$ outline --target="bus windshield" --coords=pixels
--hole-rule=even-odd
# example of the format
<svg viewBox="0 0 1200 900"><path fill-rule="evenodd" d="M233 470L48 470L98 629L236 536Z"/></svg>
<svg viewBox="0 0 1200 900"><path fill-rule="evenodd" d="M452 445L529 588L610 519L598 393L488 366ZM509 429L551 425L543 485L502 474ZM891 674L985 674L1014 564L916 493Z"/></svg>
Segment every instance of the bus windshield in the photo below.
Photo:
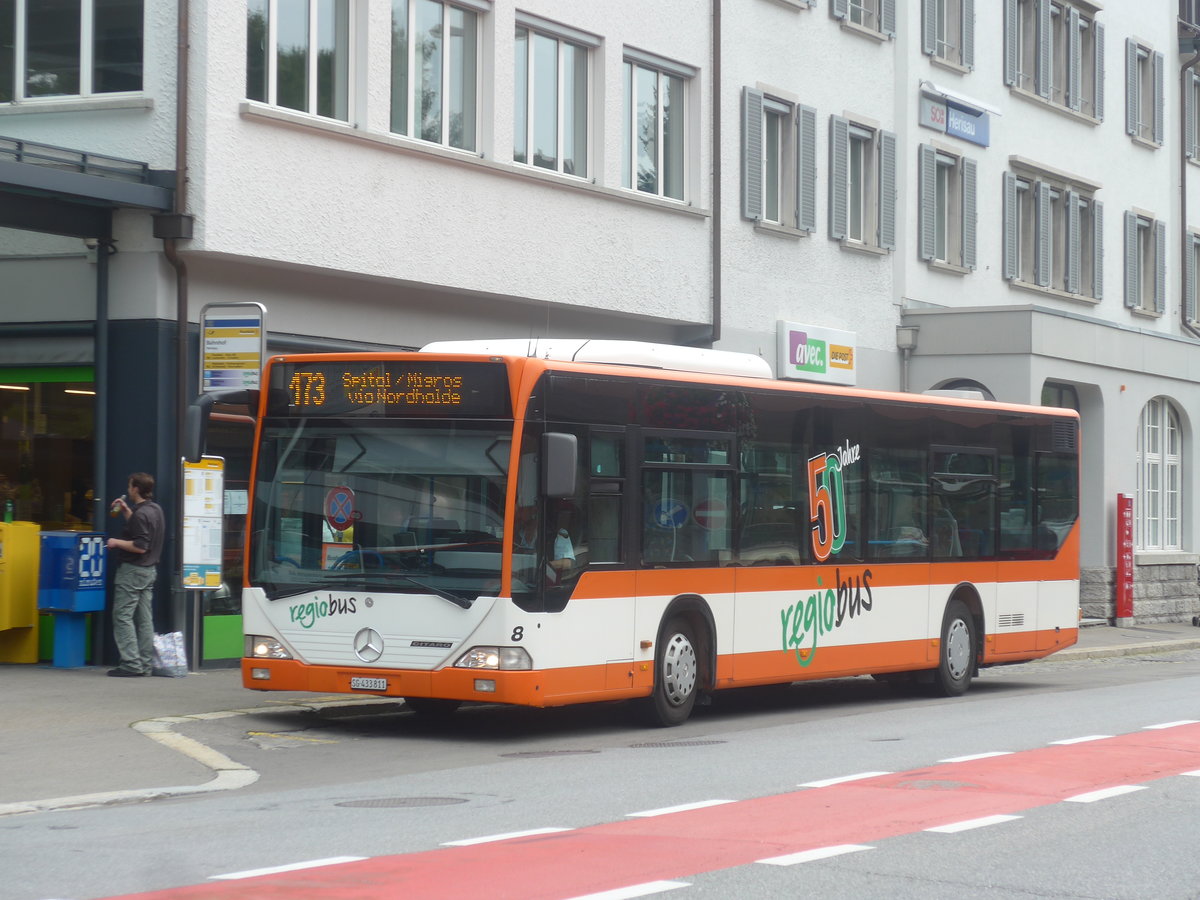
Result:
<svg viewBox="0 0 1200 900"><path fill-rule="evenodd" d="M271 600L318 590L362 590L433 594L462 606L500 589L504 505L511 440L512 422L397 419L347 423L343 420L290 419L265 421L262 427L250 537L249 582L262 588Z"/></svg>

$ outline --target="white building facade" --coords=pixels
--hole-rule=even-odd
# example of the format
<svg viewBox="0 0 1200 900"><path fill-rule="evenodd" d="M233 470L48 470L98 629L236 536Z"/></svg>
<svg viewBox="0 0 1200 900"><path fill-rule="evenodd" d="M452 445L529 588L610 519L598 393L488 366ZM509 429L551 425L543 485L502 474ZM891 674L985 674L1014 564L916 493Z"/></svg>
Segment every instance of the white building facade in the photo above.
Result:
<svg viewBox="0 0 1200 900"><path fill-rule="evenodd" d="M999 400L1073 405L1082 413L1084 614L1113 618L1117 494L1135 497L1135 618L1181 621L1199 613L1200 507L1195 498L1200 442L1190 411L1200 408L1200 332L1196 306L1200 229L1200 151L1193 32L1172 0L1127 3L1074 0L426 0L179 0L182 5L134 0L11 0L0 12L0 198L0 380L47 399L53 384L93 385L92 411L1 409L0 471L23 519L91 521L131 469L157 470L170 496L179 404L196 391L197 323L206 304L255 301L267 306L271 349L412 348L447 338L580 336L648 340L759 353L783 376L796 375L780 330L806 330L843 346L836 367L804 376L885 389L975 389ZM75 488L42 471L47 417L70 419Z"/></svg>

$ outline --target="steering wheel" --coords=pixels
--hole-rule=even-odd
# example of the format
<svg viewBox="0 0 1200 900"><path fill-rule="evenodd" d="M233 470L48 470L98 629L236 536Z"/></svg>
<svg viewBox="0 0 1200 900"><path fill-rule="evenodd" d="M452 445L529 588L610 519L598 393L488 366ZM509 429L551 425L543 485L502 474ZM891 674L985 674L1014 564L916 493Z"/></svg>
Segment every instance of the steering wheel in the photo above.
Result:
<svg viewBox="0 0 1200 900"><path fill-rule="evenodd" d="M364 550L357 550L346 553L336 560L332 567L334 569L342 569L359 568L363 569L372 568L381 569L388 568L382 555L376 551Z"/></svg>

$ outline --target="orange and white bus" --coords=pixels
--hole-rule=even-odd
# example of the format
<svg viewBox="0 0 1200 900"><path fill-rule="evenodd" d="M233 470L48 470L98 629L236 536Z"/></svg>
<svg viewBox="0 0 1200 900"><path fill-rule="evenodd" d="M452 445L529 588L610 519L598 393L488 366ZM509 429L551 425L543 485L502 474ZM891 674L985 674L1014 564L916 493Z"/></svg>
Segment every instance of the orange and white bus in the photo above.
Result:
<svg viewBox="0 0 1200 900"><path fill-rule="evenodd" d="M637 698L654 721L669 726L686 720L699 696L723 689L853 675L922 683L945 695L963 694L979 667L1040 658L1076 642L1078 625L1078 418L1074 411L990 402L970 397L902 394L777 381L765 361L746 355L624 341L507 341L438 343L416 353L277 356L268 360L261 391L245 557L243 682L250 689L401 696L418 712L448 712L465 700L543 707Z"/></svg>

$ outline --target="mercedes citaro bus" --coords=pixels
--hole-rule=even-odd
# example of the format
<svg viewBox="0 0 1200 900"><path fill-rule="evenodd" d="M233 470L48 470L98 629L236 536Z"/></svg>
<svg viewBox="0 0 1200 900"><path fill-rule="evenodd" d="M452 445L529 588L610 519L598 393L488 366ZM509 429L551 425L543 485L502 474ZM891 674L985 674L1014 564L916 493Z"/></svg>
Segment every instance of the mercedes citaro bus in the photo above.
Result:
<svg viewBox="0 0 1200 900"><path fill-rule="evenodd" d="M775 380L766 361L743 354L617 341L496 340L438 343L413 353L349 353L271 357L252 397L256 434L244 563L242 674L248 689L401 696L418 713L447 713L466 700L544 707L608 700L635 699L654 722L671 726L687 719L698 697L723 689L857 675L924 685L945 696L962 694L980 667L1040 658L1076 642L1078 630L1078 418L1075 411L986 401L980 397L901 394ZM191 455L198 454L213 395L204 395L189 414Z"/></svg>

